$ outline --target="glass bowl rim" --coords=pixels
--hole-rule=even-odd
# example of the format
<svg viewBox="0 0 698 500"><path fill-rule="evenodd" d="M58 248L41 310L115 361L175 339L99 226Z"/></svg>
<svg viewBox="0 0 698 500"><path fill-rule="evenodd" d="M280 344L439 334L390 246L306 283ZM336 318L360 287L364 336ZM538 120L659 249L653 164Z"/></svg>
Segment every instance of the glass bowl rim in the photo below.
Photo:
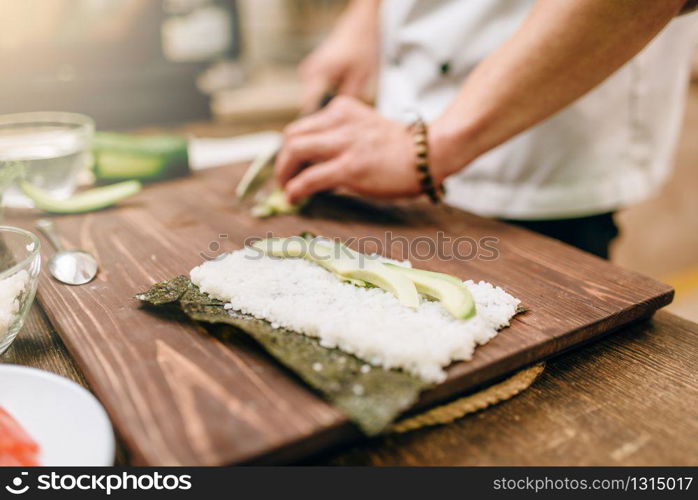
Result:
<svg viewBox="0 0 698 500"><path fill-rule="evenodd" d="M4 270L0 270L0 281L14 274L23 268L39 254L41 244L37 236L32 232L12 226L0 225L0 234L7 232L18 234L26 237L34 244L34 248L29 254L29 255L16 264L9 268Z"/></svg>
<svg viewBox="0 0 698 500"><path fill-rule="evenodd" d="M44 123L74 125L90 134L95 132L95 121L89 116L84 114L78 113L59 111L32 111L18 113L0 114L0 128L33 123L39 124Z"/></svg>

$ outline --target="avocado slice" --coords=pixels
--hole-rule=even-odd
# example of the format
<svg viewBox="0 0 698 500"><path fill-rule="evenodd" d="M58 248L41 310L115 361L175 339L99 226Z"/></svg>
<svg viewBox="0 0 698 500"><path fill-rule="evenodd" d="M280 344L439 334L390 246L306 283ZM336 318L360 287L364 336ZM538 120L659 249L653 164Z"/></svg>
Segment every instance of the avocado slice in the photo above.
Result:
<svg viewBox="0 0 698 500"><path fill-rule="evenodd" d="M337 261L331 257L338 257L341 250L351 252L350 255L361 255L345 246L340 249L335 249L334 243L329 240L313 236L301 235L284 238L270 238L255 242L252 246L262 251L266 254L274 257L287 258L302 258L316 263L324 267L335 274L344 281L360 287L367 287L369 283L360 279L348 277L338 272L336 268ZM332 259L333 264L329 263Z"/></svg>
<svg viewBox="0 0 698 500"><path fill-rule="evenodd" d="M342 245L323 239L306 239L302 237L291 237L289 238L270 238L253 243L252 246L270 256L286 258L302 258L316 263L343 279L348 281L358 280L381 288L395 295L402 304L408 307L417 308L420 302L419 295L415 286L409 277L384 266L381 262L369 258Z"/></svg>
<svg viewBox="0 0 698 500"><path fill-rule="evenodd" d="M285 238L277 237L265 238L252 243L251 247L260 251L267 256L281 258L305 258L308 251L308 241L298 236L294 236Z"/></svg>
<svg viewBox="0 0 698 500"><path fill-rule="evenodd" d="M67 214L81 213L105 208L137 193L143 187L139 181L128 181L96 188L81 192L66 199L56 199L44 190L26 181L21 181L20 186L23 193L33 201L35 207L50 213Z"/></svg>
<svg viewBox="0 0 698 500"><path fill-rule="evenodd" d="M383 265L410 278L419 292L432 298L440 301L445 309L458 319L468 319L475 315L476 311L474 302L469 290L462 281L451 275L406 267L390 263L384 263Z"/></svg>

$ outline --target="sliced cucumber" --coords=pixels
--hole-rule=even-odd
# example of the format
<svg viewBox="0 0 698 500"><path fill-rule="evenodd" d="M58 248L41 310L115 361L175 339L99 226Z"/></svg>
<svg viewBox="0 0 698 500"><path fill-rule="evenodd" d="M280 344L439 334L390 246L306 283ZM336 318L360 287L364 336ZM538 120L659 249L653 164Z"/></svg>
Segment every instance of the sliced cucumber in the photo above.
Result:
<svg viewBox="0 0 698 500"><path fill-rule="evenodd" d="M4 162L0 167L0 198L5 188L6 188L22 175L24 171L24 164L17 162Z"/></svg>
<svg viewBox="0 0 698 500"><path fill-rule="evenodd" d="M80 213L102 209L112 205L139 192L142 186L139 181L128 181L91 189L80 193L66 199L56 199L44 190L23 180L20 184L21 191L31 199L35 207L50 213L69 214Z"/></svg>
<svg viewBox="0 0 698 500"><path fill-rule="evenodd" d="M155 178L163 171L164 161L158 156L154 155L150 156L129 152L100 151L97 161L96 175L100 180L109 181L116 179Z"/></svg>
<svg viewBox="0 0 698 500"><path fill-rule="evenodd" d="M137 135L109 132L97 132L93 144L93 151L95 159L94 173L98 181L105 183L134 179L144 182L150 182L182 176L189 174L188 143L187 138L173 135Z"/></svg>
<svg viewBox="0 0 698 500"><path fill-rule="evenodd" d="M295 204L289 203L284 192L280 188L276 188L266 197L260 201L252 208L251 213L254 217L263 218L270 217L276 215L288 215L297 213L302 207L303 203Z"/></svg>
<svg viewBox="0 0 698 500"><path fill-rule="evenodd" d="M476 314L475 305L471 293L461 280L451 275L405 267L390 263L385 263L383 265L411 279L419 292L441 302L444 308L454 316L459 319L467 319Z"/></svg>
<svg viewBox="0 0 698 500"><path fill-rule="evenodd" d="M420 300L416 287L409 278L384 266L381 262L370 259L352 250L346 252L340 247L334 245L331 241L322 239L309 240L301 237L271 238L255 242L253 246L268 255L278 257L304 258L320 265L345 280L357 280L375 285L395 295L403 305L414 308L418 307Z"/></svg>

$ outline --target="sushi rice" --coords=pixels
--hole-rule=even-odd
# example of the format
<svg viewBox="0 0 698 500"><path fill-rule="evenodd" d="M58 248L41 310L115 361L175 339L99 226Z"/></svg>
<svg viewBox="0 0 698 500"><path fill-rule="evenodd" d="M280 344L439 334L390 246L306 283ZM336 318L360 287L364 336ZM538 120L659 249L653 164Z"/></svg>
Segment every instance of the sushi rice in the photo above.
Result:
<svg viewBox="0 0 698 500"><path fill-rule="evenodd" d="M501 289L486 282L464 282L470 291L476 304L477 316L467 320L456 319L437 302L423 298L417 310L403 306L393 295L378 288L362 288L342 281L333 274L314 263L294 258L281 259L263 256L251 249L241 249L196 267L191 272L191 280L204 292L227 303L226 308L268 321L276 328L281 327L319 339L322 346L341 350L354 355L372 365L389 369L401 369L430 382L441 382L446 376L444 368L454 361L471 359L476 346L491 340L501 328L508 326L521 302Z"/></svg>
<svg viewBox="0 0 698 500"><path fill-rule="evenodd" d="M0 280L0 341L16 320L20 310L20 297L26 286L29 280L29 276L26 270L22 270L6 278Z"/></svg>

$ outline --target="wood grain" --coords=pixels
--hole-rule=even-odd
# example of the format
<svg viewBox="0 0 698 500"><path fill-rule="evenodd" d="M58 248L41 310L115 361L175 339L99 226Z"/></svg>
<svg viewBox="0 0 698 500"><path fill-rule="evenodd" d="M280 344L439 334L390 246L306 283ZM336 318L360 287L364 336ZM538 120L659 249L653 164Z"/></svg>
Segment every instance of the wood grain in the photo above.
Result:
<svg viewBox="0 0 698 500"><path fill-rule="evenodd" d="M24 325L20 333L5 354L0 358L3 363L24 365L52 372L65 377L86 387L87 383L81 372L67 352L63 343L55 330L50 324L43 311L38 305L34 304L27 314Z"/></svg>
<svg viewBox="0 0 698 500"><path fill-rule="evenodd" d="M288 217L259 222L233 201L234 186L242 166L215 169L186 179L152 187L117 209L85 215L55 218L66 245L88 249L97 256L102 268L95 282L78 288L60 285L42 271L38 296L50 320L85 373L89 383L105 405L137 464L219 464L258 460L287 460L358 436L343 416L298 382L244 337L225 344L206 333L202 328L140 310L132 296L154 282L186 272L205 258L242 246L248 236L297 234L303 230L338 237L372 236L384 241L388 232L413 242L420 238L452 238L443 246L444 258L415 259L418 266L496 283L523 300L531 310L515 320L513 326L480 350L471 362L453 365L446 382L423 397L422 406L470 390L528 364L564 350L648 315L671 300L673 291L663 284L627 271L549 239L513 227L445 208L435 208L419 203L383 209L345 200L321 199L311 207L310 217ZM463 260L448 258L457 236L475 239L496 238L498 258ZM32 215L8 214L12 224L31 228ZM405 257L405 249L394 243L384 251L395 257Z"/></svg>
<svg viewBox="0 0 698 500"><path fill-rule="evenodd" d="M32 367L58 374L71 380L89 389L90 388L82 372L72 359L60 337L48 320L43 310L38 304L34 303L27 314L24 325L19 334L8 350L0 358L0 363L14 364ZM121 465L129 462L128 453L121 441L117 440L117 450L114 464Z"/></svg>
<svg viewBox="0 0 698 500"><path fill-rule="evenodd" d="M694 369L698 364L698 325L664 312L659 312L652 320L639 323L592 345L549 361L543 374L533 386L511 400L448 425L380 439L318 458L309 463L337 465L431 466L463 465L594 466L606 465L639 466L698 466L698 377Z"/></svg>
<svg viewBox="0 0 698 500"><path fill-rule="evenodd" d="M625 466L698 465L698 422L695 418L698 408L698 379L693 368L698 365L698 325L665 312L659 312L651 319L625 328L619 333L568 354L559 356L548 362L544 377L535 383L534 392L526 392L509 401L448 425L427 429L401 436L391 436L316 456L301 463L317 465L389 465L393 466L466 465L614 465ZM0 361L38 367L84 382L61 341L36 304L29 320L20 335ZM116 464L128 464L127 457L119 456Z"/></svg>

